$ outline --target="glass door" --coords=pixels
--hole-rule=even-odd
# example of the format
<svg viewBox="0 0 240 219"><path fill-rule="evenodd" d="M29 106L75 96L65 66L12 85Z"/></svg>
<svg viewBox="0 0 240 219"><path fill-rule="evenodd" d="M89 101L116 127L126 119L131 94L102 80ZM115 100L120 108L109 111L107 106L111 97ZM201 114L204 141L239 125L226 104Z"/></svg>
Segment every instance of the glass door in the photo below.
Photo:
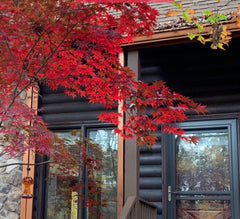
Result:
<svg viewBox="0 0 240 219"><path fill-rule="evenodd" d="M238 166L238 157L236 127L236 120L221 120L217 121L189 122L180 125L185 130L186 137L195 136L199 139L196 145L183 140L178 136L171 136L167 148L167 211L167 217L173 219L220 219L239 218L239 194L238 183L239 179Z"/></svg>

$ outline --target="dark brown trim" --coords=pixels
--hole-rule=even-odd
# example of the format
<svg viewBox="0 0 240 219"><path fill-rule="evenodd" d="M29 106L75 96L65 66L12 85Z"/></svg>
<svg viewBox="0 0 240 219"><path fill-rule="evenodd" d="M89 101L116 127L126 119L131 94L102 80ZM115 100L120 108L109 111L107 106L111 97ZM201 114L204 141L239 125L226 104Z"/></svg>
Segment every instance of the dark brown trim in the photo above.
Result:
<svg viewBox="0 0 240 219"><path fill-rule="evenodd" d="M125 161L124 168L125 169L124 174L124 201L126 201L128 197L133 196L134 196L138 197L139 193L139 148L136 141L136 140L135 136L133 139L125 139L125 143L124 148L125 146L124 157ZM127 55L127 66L134 71L137 75L136 74L136 79L138 79L138 74L140 73L139 68L140 70L139 55L139 51L129 51Z"/></svg>
<svg viewBox="0 0 240 219"><path fill-rule="evenodd" d="M173 29L160 32L156 32L151 36L143 36L137 37L135 38L133 43L121 45L124 50L135 50L144 48L155 47L165 45L181 44L183 43L196 42L196 40L191 41L188 37L188 33L193 33L197 34L199 30L195 27L196 28L191 28L187 27L189 28ZM229 31L232 32L232 36L235 37L240 36L240 28L237 28L236 23L237 22L230 22L225 24L227 25ZM204 28L204 33L203 31L202 35L208 35L212 26L209 25Z"/></svg>

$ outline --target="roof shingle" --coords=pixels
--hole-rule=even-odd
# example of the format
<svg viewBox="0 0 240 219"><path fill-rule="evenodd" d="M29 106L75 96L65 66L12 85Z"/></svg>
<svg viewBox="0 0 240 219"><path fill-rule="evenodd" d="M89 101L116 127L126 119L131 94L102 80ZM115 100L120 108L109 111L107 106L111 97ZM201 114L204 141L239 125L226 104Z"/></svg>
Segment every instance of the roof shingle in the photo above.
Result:
<svg viewBox="0 0 240 219"><path fill-rule="evenodd" d="M219 2L217 2L213 0L182 0L183 9L194 9L196 13L194 16L200 20L197 20L201 23L205 23L206 21L202 12L206 10L222 13L227 15L228 20L232 20L231 12L237 12L238 5L239 7L240 5L240 0L222 0ZM187 26L190 26L194 24L191 24L187 23L181 19L181 16L167 17L166 18L166 13L170 10L178 10L175 6L170 3L150 3L151 6L156 9L159 13L159 15L157 19L157 26L155 30L158 31L162 31L168 29L175 28L179 28Z"/></svg>

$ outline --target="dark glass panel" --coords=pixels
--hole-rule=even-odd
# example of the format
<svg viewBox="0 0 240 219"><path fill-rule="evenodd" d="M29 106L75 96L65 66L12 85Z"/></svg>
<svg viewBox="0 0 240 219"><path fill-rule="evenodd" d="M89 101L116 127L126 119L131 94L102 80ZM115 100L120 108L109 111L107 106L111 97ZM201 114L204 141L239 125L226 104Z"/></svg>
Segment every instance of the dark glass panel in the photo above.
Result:
<svg viewBox="0 0 240 219"><path fill-rule="evenodd" d="M187 132L185 136L195 136L199 138L197 145L191 144L188 142L177 137L176 140L176 183L176 187L178 191L230 191L230 184L229 161L229 149L228 134L227 130L223 130L219 131L212 131L199 133L195 132Z"/></svg>
<svg viewBox="0 0 240 219"><path fill-rule="evenodd" d="M101 171L94 171L93 177L95 177L94 181L100 182L101 187L97 189L98 194L94 197L89 197L95 199L98 204L91 209L88 210L98 214L92 217L91 212L88 212L88 219L95 219L99 218L99 215L104 215L104 218L109 219L113 218L117 218L117 135L114 134L114 130L110 129L98 129L96 130L89 130L89 138L93 139L94 143L96 143L100 146L103 155L102 159L102 163L104 167Z"/></svg>
<svg viewBox="0 0 240 219"><path fill-rule="evenodd" d="M49 172L50 180L48 180L48 195L47 218L50 219L77 219L78 197L78 193L72 190L73 186L78 182L78 173L68 178L62 178L57 176L58 172L58 165L50 165ZM77 155L78 148L76 147L78 141L81 141L81 138L80 137L69 132L65 132L61 133L56 133L59 138L64 139L64 141L71 152ZM77 168L75 171L76 172L80 171ZM57 174L56 175L51 174Z"/></svg>

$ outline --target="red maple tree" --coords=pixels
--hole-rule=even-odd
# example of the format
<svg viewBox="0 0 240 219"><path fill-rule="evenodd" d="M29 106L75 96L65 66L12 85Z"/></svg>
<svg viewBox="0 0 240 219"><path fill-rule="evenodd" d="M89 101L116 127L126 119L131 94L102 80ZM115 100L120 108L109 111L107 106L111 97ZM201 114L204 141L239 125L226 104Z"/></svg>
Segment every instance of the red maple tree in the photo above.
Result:
<svg viewBox="0 0 240 219"><path fill-rule="evenodd" d="M24 102L20 101L20 96L31 87L41 83L45 84L54 90L60 86L64 87L66 94L74 97L78 95L87 98L90 103L102 103L107 108L114 108L121 100L123 104L122 111L130 113L122 130L118 129L116 131L126 138L135 135L138 139L138 143L152 145L156 139L155 132L161 124L164 131L180 135L182 131L172 124L186 119L185 111L194 110L200 113L204 112L204 107L181 95L170 91L162 81L149 84L134 79L134 72L120 64L118 54L122 52L121 44L132 42L133 38L139 35L153 33L153 26L158 12L145 3L112 3L98 4L92 3L86 4L72 0L63 1L55 0L24 0L16 1L2 0L0 7L0 58L1 62L0 69L0 113L1 127L0 134L6 145L4 150L12 156L22 156L25 150L33 148L38 152L48 154L52 149L53 135L47 129L46 125L33 109L26 106ZM111 122L118 126L120 113L102 113L99 120ZM151 111L147 115L147 108L151 107Z"/></svg>
<svg viewBox="0 0 240 219"><path fill-rule="evenodd" d="M115 108L121 101L122 111L129 116L122 129L116 129L116 132L126 138L136 136L140 145L153 145L157 139L155 132L161 124L163 131L181 135L183 131L177 128L173 123L184 121L186 117L186 111L193 110L199 113L203 113L205 108L186 97L169 90L163 81L159 81L149 84L135 80L135 73L127 67L121 65L118 55L122 52L121 44L132 42L134 37L145 34L149 35L153 33L153 27L158 12L145 3L109 3L101 4L91 3L85 4L80 1L72 0L2 0L0 6L0 105L0 133L1 139L4 143L4 151L13 157L22 156L26 150L33 149L36 153L45 154L53 158L51 162L58 164L58 177L74 177L82 166L87 166L89 170L98 170L102 168L101 160L96 156L89 155L84 144L92 145L91 141L80 136L83 142L77 142L78 148L67 145L66 141L57 139L47 128L47 124L37 115L37 111L26 105L22 98L29 89L38 89L38 84L44 84L52 89L56 89L60 86L64 88L65 93L73 97L79 96L84 97L91 103L102 103L107 108ZM98 118L103 121L111 122L117 126L122 113L109 113L103 112ZM84 186L81 182L74 185L73 189L78 190ZM95 204L95 201L89 201L85 203ZM72 154L70 150L77 150Z"/></svg>

